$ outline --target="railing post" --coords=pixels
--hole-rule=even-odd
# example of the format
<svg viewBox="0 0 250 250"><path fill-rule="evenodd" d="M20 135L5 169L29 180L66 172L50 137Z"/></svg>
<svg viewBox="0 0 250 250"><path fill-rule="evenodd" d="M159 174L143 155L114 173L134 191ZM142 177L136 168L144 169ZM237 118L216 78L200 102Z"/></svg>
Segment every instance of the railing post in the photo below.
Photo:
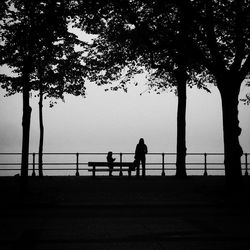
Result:
<svg viewBox="0 0 250 250"><path fill-rule="evenodd" d="M248 176L248 158L247 160L248 155L249 154L245 153L245 176Z"/></svg>
<svg viewBox="0 0 250 250"><path fill-rule="evenodd" d="M204 153L204 176L207 176L207 153Z"/></svg>
<svg viewBox="0 0 250 250"><path fill-rule="evenodd" d="M35 171L35 153L31 154L33 155L33 166L32 177L35 177L36 176Z"/></svg>
<svg viewBox="0 0 250 250"><path fill-rule="evenodd" d="M122 165L120 165L120 171L119 176L123 176L122 169ZM122 163L122 153L120 153L120 163Z"/></svg>
<svg viewBox="0 0 250 250"><path fill-rule="evenodd" d="M165 176L165 171L164 169L165 165L164 160L165 156L164 158L165 154L163 152L162 155L162 174L160 175Z"/></svg>
<svg viewBox="0 0 250 250"><path fill-rule="evenodd" d="M79 176L79 154L77 151L76 156L76 176Z"/></svg>

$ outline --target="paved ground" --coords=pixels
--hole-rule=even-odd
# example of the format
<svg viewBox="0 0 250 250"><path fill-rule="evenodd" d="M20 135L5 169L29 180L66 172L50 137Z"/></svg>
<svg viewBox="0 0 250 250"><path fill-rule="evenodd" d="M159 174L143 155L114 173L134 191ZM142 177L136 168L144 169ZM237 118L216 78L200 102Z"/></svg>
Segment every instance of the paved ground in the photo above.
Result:
<svg viewBox="0 0 250 250"><path fill-rule="evenodd" d="M22 197L19 191L19 177L0 177L0 193L1 197L0 216L1 225L0 230L0 249L46 249L50 250L63 249L190 249L250 249L250 178L243 178L241 191L230 192L226 190L223 177L190 177L186 180L179 180L173 177L147 177L143 179L112 177L114 178L102 177L94 180L89 177L46 177L42 179L30 179L30 191L28 195Z"/></svg>

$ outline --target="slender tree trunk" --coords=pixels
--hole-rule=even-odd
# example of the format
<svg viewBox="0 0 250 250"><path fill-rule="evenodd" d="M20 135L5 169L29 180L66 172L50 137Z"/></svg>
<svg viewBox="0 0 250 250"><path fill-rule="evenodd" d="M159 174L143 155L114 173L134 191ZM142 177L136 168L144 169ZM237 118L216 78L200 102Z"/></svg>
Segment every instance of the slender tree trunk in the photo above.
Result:
<svg viewBox="0 0 250 250"><path fill-rule="evenodd" d="M239 127L238 112L238 99L241 83L241 82L231 75L227 76L229 77L224 77L223 82L222 80L218 81L218 87L221 95L222 105L223 126L224 140L224 152L225 174L227 183L231 186L237 187L240 182L242 174L241 169L241 157L243 153L242 149L239 142L239 137L241 133L241 128Z"/></svg>
<svg viewBox="0 0 250 250"><path fill-rule="evenodd" d="M186 150L187 152L186 143L186 99L187 99L186 95L187 81L188 77L187 74L188 56L187 49L186 45L188 36L188 32L189 26L188 28L189 18L186 14L186 10L181 8L180 9L181 13L180 20L180 31L178 40L178 54L176 58L176 64L178 65L178 69L175 72L175 77L177 81L178 102L177 113L177 148L176 171L176 176L179 178L184 178L187 176L186 171Z"/></svg>
<svg viewBox="0 0 250 250"><path fill-rule="evenodd" d="M39 173L39 177L42 178L43 176L43 151L44 133L43 116L43 96L42 83L40 83L40 92L39 109L39 118L40 132L39 149L39 167L38 165Z"/></svg>
<svg viewBox="0 0 250 250"><path fill-rule="evenodd" d="M31 112L32 110L30 106L29 93L30 95L29 78L29 72L24 70L23 77L23 108L22 129L22 148L21 169L21 191L23 192L27 192L28 190L28 177L29 157L29 148L30 130L30 126Z"/></svg>
<svg viewBox="0 0 250 250"><path fill-rule="evenodd" d="M176 176L182 178L187 176L186 171L186 118L186 82L187 80L185 71L179 70L176 74L177 84L178 98L177 119L177 149L176 170Z"/></svg>

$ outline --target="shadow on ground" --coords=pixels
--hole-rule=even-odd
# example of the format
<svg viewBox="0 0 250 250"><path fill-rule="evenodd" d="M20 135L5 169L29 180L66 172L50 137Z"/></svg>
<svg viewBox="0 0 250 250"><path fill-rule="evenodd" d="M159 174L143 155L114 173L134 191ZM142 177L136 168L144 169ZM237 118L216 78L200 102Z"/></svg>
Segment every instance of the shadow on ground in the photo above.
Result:
<svg viewBox="0 0 250 250"><path fill-rule="evenodd" d="M224 177L190 177L184 180L180 180L173 177L148 177L141 179L122 177L99 177L94 180L89 177L70 177L58 177L30 178L29 182L30 190L28 194L23 196L19 193L19 177L0 177L1 210L0 249L7 249L53 249L174 249L250 249L250 230L249 195L250 185L248 176L243 179L241 189L236 192L230 192L225 189Z"/></svg>

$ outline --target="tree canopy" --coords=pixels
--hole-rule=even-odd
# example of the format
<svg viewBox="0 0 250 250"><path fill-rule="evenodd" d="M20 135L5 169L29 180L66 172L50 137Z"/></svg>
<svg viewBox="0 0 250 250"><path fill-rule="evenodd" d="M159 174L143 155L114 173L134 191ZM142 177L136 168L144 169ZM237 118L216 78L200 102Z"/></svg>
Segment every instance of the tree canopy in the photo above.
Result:
<svg viewBox="0 0 250 250"><path fill-rule="evenodd" d="M14 75L1 75L1 81L2 87L6 90L8 94L13 94L16 92L21 92L23 84L21 76L22 74L21 70L23 66L25 55L29 54L30 74L30 89L37 90L39 81L43 81L43 90L51 97L62 97L64 93L72 93L76 95L84 95L85 91L84 82L84 68L79 60L80 56L80 52L75 52L75 45L84 45L82 41L78 41L77 36L67 31L69 20L67 6L64 6L64 1L36 1L31 4L27 4L27 9L24 8L26 1L9 1L2 27L2 31L1 60L1 64L5 64L13 70Z"/></svg>
<svg viewBox="0 0 250 250"><path fill-rule="evenodd" d="M76 38L76 36L68 31L68 26L70 19L70 2L45 0L36 1L18 0L5 1L5 10L1 13L3 16L1 22L1 45L0 49L1 55L0 65L6 65L11 69L13 74L9 75L0 75L0 81L2 86L6 91L10 95L21 91L23 95L23 134L22 157L21 176L26 177L23 179L26 187L28 172L29 137L31 108L29 104L30 90L36 90L40 89L40 94L47 94L48 97L62 98L64 93L70 93L76 95L85 94L84 77L84 68L80 61L79 54L75 50L75 45L85 45Z"/></svg>

